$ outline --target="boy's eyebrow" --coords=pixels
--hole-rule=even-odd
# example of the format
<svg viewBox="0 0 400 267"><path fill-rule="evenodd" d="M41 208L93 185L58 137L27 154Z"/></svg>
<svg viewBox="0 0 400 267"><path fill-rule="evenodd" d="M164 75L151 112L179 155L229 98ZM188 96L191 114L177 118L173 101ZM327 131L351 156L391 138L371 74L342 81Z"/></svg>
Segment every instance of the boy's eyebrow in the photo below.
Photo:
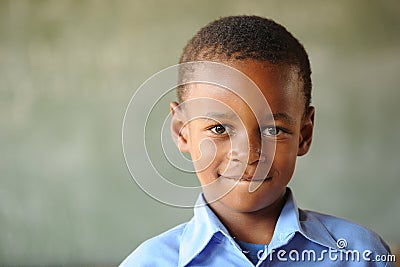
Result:
<svg viewBox="0 0 400 267"><path fill-rule="evenodd" d="M276 120L280 120L280 119L284 121L290 125L293 126L295 125L295 120L287 114L285 113L275 113L273 114L272 115L273 119Z"/></svg>
<svg viewBox="0 0 400 267"><path fill-rule="evenodd" d="M225 119L233 119L238 118L238 115L232 112L219 112L209 111L211 112L207 112L205 116L203 117L208 118Z"/></svg>
<svg viewBox="0 0 400 267"><path fill-rule="evenodd" d="M209 118L214 119L212 118L219 119L228 119L232 120L239 117L238 116L238 115L234 113L230 112L219 112L211 111L206 113L205 118ZM276 113L272 114L273 119L276 120L282 120L292 126L293 126L296 124L294 119L288 115L289 114L278 112L280 113Z"/></svg>

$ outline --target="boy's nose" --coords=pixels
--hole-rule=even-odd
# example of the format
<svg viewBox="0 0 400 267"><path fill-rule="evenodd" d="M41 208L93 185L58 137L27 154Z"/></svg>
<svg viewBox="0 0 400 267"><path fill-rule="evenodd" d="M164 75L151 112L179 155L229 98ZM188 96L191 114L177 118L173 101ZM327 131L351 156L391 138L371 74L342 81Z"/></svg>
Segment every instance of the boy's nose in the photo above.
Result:
<svg viewBox="0 0 400 267"><path fill-rule="evenodd" d="M251 165L260 161L260 162L264 162L266 160L266 156L263 152L262 154L259 148L255 148L251 147L247 150L242 148L236 148L232 149L229 151L227 156L230 161L238 161L244 164Z"/></svg>
<svg viewBox="0 0 400 267"><path fill-rule="evenodd" d="M227 156L230 161L240 161L242 164L251 165L260 161L262 162L266 160L266 156L261 150L261 138L257 136L250 136L249 134L248 138L242 138L242 140L237 140L232 142L232 149L229 151Z"/></svg>

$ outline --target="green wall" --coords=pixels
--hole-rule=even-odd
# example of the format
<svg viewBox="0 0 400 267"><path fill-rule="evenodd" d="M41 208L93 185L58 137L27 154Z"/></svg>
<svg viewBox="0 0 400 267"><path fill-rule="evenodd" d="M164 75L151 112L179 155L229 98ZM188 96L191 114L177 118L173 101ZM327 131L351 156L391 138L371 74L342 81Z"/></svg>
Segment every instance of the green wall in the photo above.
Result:
<svg viewBox="0 0 400 267"><path fill-rule="evenodd" d="M283 24L302 41L309 53L312 62L314 88L313 103L316 107L316 126L313 146L310 154L300 159L291 185L301 207L348 218L372 228L392 244L400 244L400 163L399 75L400 65L400 4L396 1L210 1L78 1L56 0L50 1L0 0L0 265L116 265L142 241L190 218L192 210L173 208L156 202L141 191L130 176L122 154L121 131L125 109L136 88L154 73L177 62L182 48L195 31L210 21L221 16L236 14L255 14L270 17Z"/></svg>

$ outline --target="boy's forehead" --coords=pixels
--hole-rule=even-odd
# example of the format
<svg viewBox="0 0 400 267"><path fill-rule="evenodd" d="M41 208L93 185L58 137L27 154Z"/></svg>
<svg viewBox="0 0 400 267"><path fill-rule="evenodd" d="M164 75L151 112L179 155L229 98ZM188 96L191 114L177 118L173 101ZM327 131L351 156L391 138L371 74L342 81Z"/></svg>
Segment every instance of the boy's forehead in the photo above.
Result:
<svg viewBox="0 0 400 267"><path fill-rule="evenodd" d="M251 85L252 89L247 89L245 86L236 88L239 90L234 90L211 84L200 83L191 85L190 95L183 104L184 109L187 110L189 117L207 117L215 119L227 119L232 120L238 117L241 117L244 112L249 113L259 114L265 117L265 115L271 113L269 103L255 85Z"/></svg>
<svg viewBox="0 0 400 267"><path fill-rule="evenodd" d="M190 84L189 87L195 88L202 88L204 84L211 84L226 88L240 96L243 94L253 94L254 87L262 91L263 95L267 93L281 93L278 91L283 91L287 93L302 93L303 85L298 66L285 63L275 64L263 61L259 61L251 59L243 60L220 61L210 65L205 62L200 62L191 67L190 81L204 81L204 83L198 83ZM209 89L213 89L211 86Z"/></svg>
<svg viewBox="0 0 400 267"><path fill-rule="evenodd" d="M191 103L186 106L200 115L206 113L211 109L221 109L227 112L234 106L243 102L255 112L259 113L271 113L269 101L278 104L285 104L289 101L295 104L300 101L300 106L303 106L303 97L300 97L302 84L299 78L298 69L287 64L273 65L268 63L251 60L242 60L233 62L225 63L237 71L224 68L209 69L200 67L194 71L202 78L211 76L215 78L212 83L202 82L193 83L188 86L186 99Z"/></svg>

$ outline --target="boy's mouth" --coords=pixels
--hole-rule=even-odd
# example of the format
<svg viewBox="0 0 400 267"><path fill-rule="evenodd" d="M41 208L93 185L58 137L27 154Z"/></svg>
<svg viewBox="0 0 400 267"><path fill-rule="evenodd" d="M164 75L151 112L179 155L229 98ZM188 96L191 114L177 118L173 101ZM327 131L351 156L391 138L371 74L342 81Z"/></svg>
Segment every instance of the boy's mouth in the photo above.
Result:
<svg viewBox="0 0 400 267"><path fill-rule="evenodd" d="M272 176L269 176L265 178L256 178L248 176L227 176L219 175L218 178L223 178L237 181L242 182L252 182L250 181L257 182L262 182L270 180L272 180Z"/></svg>

